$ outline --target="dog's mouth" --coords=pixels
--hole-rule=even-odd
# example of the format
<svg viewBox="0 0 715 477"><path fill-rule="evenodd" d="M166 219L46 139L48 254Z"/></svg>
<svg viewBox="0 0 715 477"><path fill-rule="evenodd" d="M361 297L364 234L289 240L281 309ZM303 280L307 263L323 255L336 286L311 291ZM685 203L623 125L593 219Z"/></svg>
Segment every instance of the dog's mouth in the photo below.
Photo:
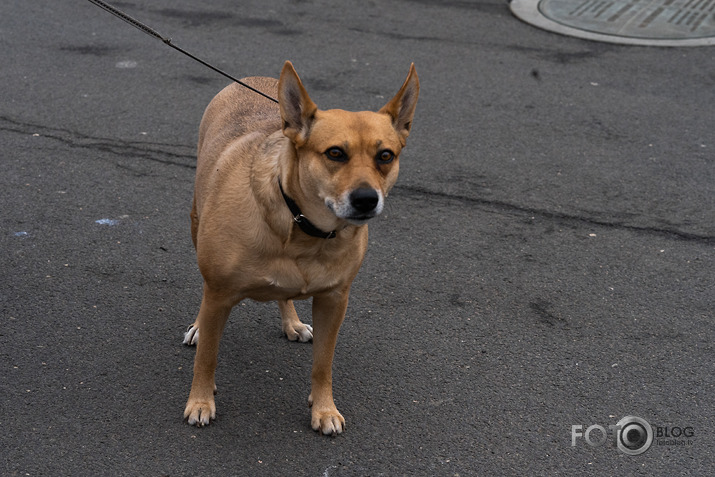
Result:
<svg viewBox="0 0 715 477"><path fill-rule="evenodd" d="M358 226L363 225L368 222L371 218L373 218L378 214L371 214L369 215L351 216L347 217L343 217L343 219L350 223L350 224Z"/></svg>

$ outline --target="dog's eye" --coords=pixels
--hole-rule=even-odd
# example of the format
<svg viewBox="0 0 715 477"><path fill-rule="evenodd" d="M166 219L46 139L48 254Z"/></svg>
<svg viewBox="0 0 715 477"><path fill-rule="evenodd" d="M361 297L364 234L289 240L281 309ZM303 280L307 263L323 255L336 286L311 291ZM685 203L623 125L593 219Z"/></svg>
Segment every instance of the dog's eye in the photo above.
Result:
<svg viewBox="0 0 715 477"><path fill-rule="evenodd" d="M393 152L389 150L383 150L378 153L377 157L377 161L382 164L386 164L391 162L394 160L395 156Z"/></svg>
<svg viewBox="0 0 715 477"><path fill-rule="evenodd" d="M324 153L330 160L342 162L347 160L348 158L344 151L338 147L331 147Z"/></svg>

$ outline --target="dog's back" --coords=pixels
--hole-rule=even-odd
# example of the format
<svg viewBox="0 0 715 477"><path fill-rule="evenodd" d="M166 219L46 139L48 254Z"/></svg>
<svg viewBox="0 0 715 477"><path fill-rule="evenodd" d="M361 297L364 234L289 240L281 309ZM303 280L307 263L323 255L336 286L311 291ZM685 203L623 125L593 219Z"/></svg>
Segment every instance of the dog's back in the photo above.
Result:
<svg viewBox="0 0 715 477"><path fill-rule="evenodd" d="M263 132L270 134L280 129L280 114L278 104L258 95L236 83L232 83L217 94L206 109L200 125L198 148L199 156L206 155L202 150L206 147L224 149L227 143L249 132ZM252 77L241 80L245 83L269 95L277 96L277 80L273 78L259 77ZM207 136L211 137L211 144L203 144Z"/></svg>

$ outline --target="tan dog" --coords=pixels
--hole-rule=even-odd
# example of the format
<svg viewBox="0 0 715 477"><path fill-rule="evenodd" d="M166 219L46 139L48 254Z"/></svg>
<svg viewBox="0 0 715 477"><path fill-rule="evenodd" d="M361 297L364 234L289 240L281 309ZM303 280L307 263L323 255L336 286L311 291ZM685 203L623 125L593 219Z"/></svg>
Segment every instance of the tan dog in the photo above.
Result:
<svg viewBox="0 0 715 477"><path fill-rule="evenodd" d="M207 425L215 416L215 373L220 338L231 309L243 299L278 300L283 329L289 340L313 341L313 362L309 403L312 407L312 428L325 434L341 434L346 423L334 404L332 393L332 362L338 332L345 316L351 284L362 263L368 240L367 220L381 213L386 196L398 177L398 157L409 134L419 92L419 81L413 65L399 93L378 112L322 111L313 103L290 62L285 63L279 80L257 77L242 80L256 89L279 96L279 106L234 83L220 92L208 106L200 126L197 170L192 214L192 235L204 284L203 298L197 320L186 333L184 343L193 344L198 340L192 386L184 414L190 424ZM299 320L291 300L312 298L313 329Z"/></svg>

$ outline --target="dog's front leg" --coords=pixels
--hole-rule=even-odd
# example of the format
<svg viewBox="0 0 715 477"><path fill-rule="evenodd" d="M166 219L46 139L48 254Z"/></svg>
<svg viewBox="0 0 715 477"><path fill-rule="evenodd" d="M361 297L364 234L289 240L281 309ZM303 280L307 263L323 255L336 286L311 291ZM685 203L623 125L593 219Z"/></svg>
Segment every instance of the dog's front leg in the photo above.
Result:
<svg viewBox="0 0 715 477"><path fill-rule="evenodd" d="M193 379L190 394L185 408L184 415L189 424L199 426L208 425L211 419L215 418L216 411L214 397L215 389L215 373L220 339L226 322L234 303L226 297L211 291L208 287L204 285L204 293L197 321L198 327L200 331L195 358Z"/></svg>
<svg viewBox="0 0 715 477"><path fill-rule="evenodd" d="M343 321L347 307L349 288L342 291L335 291L331 293L314 297L312 309L313 315L313 363L311 379L311 392L309 398L309 403L312 407L312 415L311 424L313 429L327 435L333 435L341 433L345 427L345 421L343 417L338 411L333 401L332 384L332 363L339 329Z"/></svg>

